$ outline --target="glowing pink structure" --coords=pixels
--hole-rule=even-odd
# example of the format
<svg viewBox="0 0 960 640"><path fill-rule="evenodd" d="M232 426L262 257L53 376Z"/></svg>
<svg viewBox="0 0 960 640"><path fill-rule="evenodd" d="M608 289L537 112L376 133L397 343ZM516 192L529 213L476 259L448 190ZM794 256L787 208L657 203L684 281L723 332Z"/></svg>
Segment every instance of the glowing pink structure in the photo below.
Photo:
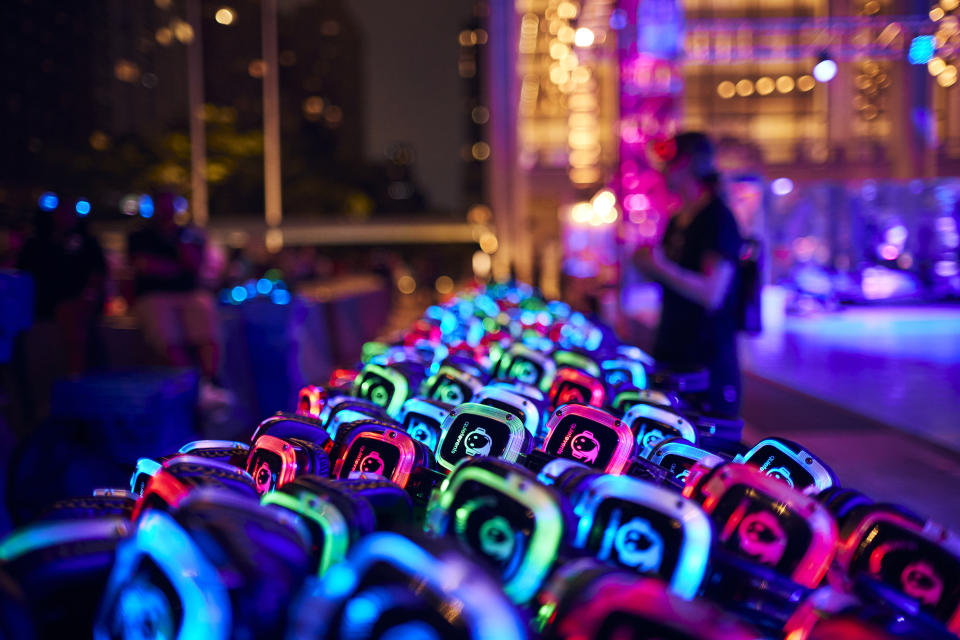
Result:
<svg viewBox="0 0 960 640"><path fill-rule="evenodd" d="M675 133L683 83L677 63L683 39L683 11L677 0L621 0L611 16L610 27L618 32L618 52L620 71L620 164L615 187L624 212L620 239L628 249L643 244L652 244L663 230L669 209L673 204L660 175L651 165L648 156L650 145L670 137Z"/></svg>

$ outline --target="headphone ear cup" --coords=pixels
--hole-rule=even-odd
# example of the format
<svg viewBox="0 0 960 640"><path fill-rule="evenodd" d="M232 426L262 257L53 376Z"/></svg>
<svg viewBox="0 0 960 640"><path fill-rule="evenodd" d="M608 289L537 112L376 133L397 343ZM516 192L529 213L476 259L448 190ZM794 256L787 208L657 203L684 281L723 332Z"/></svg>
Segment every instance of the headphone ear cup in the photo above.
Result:
<svg viewBox="0 0 960 640"><path fill-rule="evenodd" d="M835 516L837 522L840 541L846 540L856 529L858 525L867 515L878 507L872 500L861 494L859 497L851 497L842 504L838 504L839 516Z"/></svg>
<svg viewBox="0 0 960 640"><path fill-rule="evenodd" d="M836 486L832 486L816 494L815 499L829 510L831 502L835 499L841 488Z"/></svg>
<svg viewBox="0 0 960 640"><path fill-rule="evenodd" d="M835 518L839 529L843 529L848 516L853 509L863 506L873 505L874 501L863 493L854 489L837 487L832 487L818 494L817 498Z"/></svg>
<svg viewBox="0 0 960 640"><path fill-rule="evenodd" d="M927 519L903 505L895 503L878 503L875 507L879 510L883 510L903 517L921 527L924 525Z"/></svg>

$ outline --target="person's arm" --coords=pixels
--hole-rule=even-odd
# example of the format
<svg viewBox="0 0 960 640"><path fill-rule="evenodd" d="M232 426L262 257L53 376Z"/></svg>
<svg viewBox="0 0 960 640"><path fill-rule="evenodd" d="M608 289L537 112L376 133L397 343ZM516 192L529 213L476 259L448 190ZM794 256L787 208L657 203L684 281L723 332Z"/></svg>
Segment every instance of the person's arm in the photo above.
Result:
<svg viewBox="0 0 960 640"><path fill-rule="evenodd" d="M735 267L731 262L716 252L708 252L704 255L699 272L686 269L666 258L661 247L639 249L634 258L638 268L650 277L710 311L716 311L722 305L733 279Z"/></svg>

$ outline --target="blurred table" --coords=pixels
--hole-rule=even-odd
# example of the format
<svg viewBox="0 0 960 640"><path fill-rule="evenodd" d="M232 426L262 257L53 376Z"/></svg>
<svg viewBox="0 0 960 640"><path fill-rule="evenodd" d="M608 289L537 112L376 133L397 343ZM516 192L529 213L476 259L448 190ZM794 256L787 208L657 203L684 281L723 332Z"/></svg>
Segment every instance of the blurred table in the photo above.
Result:
<svg viewBox="0 0 960 640"><path fill-rule="evenodd" d="M279 410L294 409L298 389L306 383L325 383L333 369L339 366L351 366L359 360L362 344L376 336L388 318L390 297L382 279L375 277L352 277L324 283L315 283L296 293L288 304L275 304L264 298L256 298L237 305L223 305L219 308L222 340L221 381L236 397L236 408L223 422L246 433L263 418ZM31 423L45 418L49 413L50 390L55 381L65 375L62 346L56 326L32 326L23 336L23 357L16 374L24 383L19 398L30 406ZM121 372L156 367L162 364L148 347L133 316L104 318L99 328L100 372Z"/></svg>
<svg viewBox="0 0 960 640"><path fill-rule="evenodd" d="M237 402L231 421L250 429L259 421L279 410L292 410L296 405L297 392L303 385L325 383L333 369L339 366L352 366L359 358L363 343L375 337L385 322L389 311L389 295L381 279L357 277L330 283L320 283L299 289L289 304L277 305L261 297L238 305L221 306L221 323L223 334L223 348L221 367L223 384L235 394Z"/></svg>

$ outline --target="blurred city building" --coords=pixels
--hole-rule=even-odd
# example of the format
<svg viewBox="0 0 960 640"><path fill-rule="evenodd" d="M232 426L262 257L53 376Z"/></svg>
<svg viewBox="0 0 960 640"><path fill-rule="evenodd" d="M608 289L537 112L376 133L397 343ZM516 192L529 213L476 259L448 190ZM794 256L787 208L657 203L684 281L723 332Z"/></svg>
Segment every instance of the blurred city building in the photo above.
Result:
<svg viewBox="0 0 960 640"><path fill-rule="evenodd" d="M750 143L758 152L758 158L770 174L783 173L798 179L907 179L954 175L960 167L960 100L951 71L945 76L932 77L924 64L911 64L911 47L915 38L927 36L954 42L958 39L955 16L938 28L929 2L885 0L756 2L752 0L729 0L722 3L688 0L684 4L687 26L683 67L685 91L682 125L686 128L708 129L717 136ZM821 59L834 62L835 76L814 73Z"/></svg>
<svg viewBox="0 0 960 640"><path fill-rule="evenodd" d="M2 119L4 186L10 189L67 189L97 197L92 209L118 211L126 191L148 192L164 185L189 193L190 141L188 134L187 47L196 38L203 38L204 116L207 132L207 176L213 213L262 213L262 79L267 68L261 57L261 3L248 0L226 3L201 2L200 34L187 21L186 0L111 1L91 4L17 0L3 5L6 25L15 25L3 39L8 59L19 61L4 68L8 94ZM374 167L364 161L364 36L345 1L281 2L278 14L281 143L285 200L287 210L368 214L377 208L377 199L387 201L387 160Z"/></svg>
<svg viewBox="0 0 960 640"><path fill-rule="evenodd" d="M460 155L465 167L463 173L463 197L465 202L480 203L485 199L484 164L490 158L490 149L486 134L490 116L490 110L487 104L485 89L487 78L487 60L484 54L489 43L489 35L486 29L488 6L484 0L474 2L473 16L463 27L457 37L460 50L457 62L457 72L462 80L463 96L460 111L466 134L465 142L461 149Z"/></svg>
<svg viewBox="0 0 960 640"><path fill-rule="evenodd" d="M507 235L502 258L522 277L535 279L552 291L558 257L549 248L562 242L565 274L602 283L622 281L617 267L633 246L657 239L666 219L666 194L646 158L647 146L679 129L707 131L719 142L719 164L730 180L731 200L749 234L767 231L782 275L804 265L854 276L860 297L875 298L880 290L918 291L938 278L937 292L958 291L956 226L958 189L950 177L960 175L960 109L956 65L960 31L957 2L782 0L685 0L504 0L491 3L490 53L491 145L499 166L491 169L490 191L494 214ZM870 267L882 267L881 283L868 284ZM605 188L617 196L611 210ZM914 279L905 289L896 279Z"/></svg>

